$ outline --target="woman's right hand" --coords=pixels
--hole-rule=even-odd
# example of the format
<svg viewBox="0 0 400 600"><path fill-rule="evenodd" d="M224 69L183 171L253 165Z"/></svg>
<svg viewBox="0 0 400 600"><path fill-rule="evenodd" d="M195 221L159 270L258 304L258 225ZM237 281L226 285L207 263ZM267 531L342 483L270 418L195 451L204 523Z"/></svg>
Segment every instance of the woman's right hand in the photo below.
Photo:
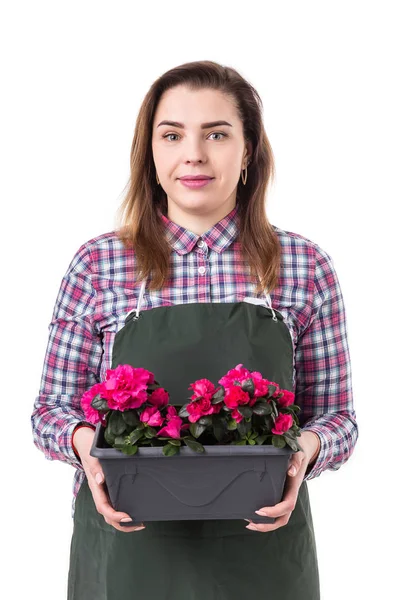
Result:
<svg viewBox="0 0 400 600"><path fill-rule="evenodd" d="M93 429L85 426L78 429L74 435L74 445L79 455L83 467L88 480L88 484L98 513L102 515L107 523L111 525L119 531L127 532L138 531L145 528L144 524L129 527L120 525L121 519L132 520L127 513L119 511L115 511L111 505L109 496L104 486L105 479L102 470L100 462L97 458L91 456L90 453L95 433Z"/></svg>

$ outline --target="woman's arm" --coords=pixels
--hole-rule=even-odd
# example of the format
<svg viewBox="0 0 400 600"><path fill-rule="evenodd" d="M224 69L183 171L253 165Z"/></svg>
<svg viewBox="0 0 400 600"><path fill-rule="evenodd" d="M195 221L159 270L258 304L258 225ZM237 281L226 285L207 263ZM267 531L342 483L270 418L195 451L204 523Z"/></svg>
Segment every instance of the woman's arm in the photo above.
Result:
<svg viewBox="0 0 400 600"><path fill-rule="evenodd" d="M72 438L77 425L86 423L84 414L80 404L81 395L95 382L92 377L98 378L103 349L101 340L94 327L93 316L95 307L96 293L92 283L90 252L84 243L73 258L61 283L49 328L49 337L45 355L39 392L35 400L31 420L34 444L42 451L47 459L64 461L83 471L79 456L73 451Z"/></svg>
<svg viewBox="0 0 400 600"><path fill-rule="evenodd" d="M308 480L317 477L326 469L336 470L348 460L354 449L358 436L358 427L353 403L351 366L347 335L346 314L341 289L332 259L326 252L316 245L316 253L313 302L309 320L306 327L301 333L298 340L295 359L296 375L295 402L303 407L300 416L303 431L311 431L320 438L320 448L314 462L310 463L304 478Z"/></svg>

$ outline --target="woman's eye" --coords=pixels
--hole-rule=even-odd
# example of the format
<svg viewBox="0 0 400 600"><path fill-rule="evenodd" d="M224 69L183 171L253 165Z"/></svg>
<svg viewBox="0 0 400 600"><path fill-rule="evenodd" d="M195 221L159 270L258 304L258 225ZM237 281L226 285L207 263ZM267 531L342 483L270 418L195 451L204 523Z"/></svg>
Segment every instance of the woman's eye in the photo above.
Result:
<svg viewBox="0 0 400 600"><path fill-rule="evenodd" d="M220 132L215 132L209 135L219 135L225 137L227 137L227 134Z"/></svg>
<svg viewBox="0 0 400 600"><path fill-rule="evenodd" d="M178 134L167 134L163 136L163 138L167 138L171 136L172 136L176 135L175 136Z"/></svg>
<svg viewBox="0 0 400 600"><path fill-rule="evenodd" d="M227 137L227 134L220 132L214 132L209 135L214 135L220 136ZM175 136L179 137L178 134L172 133L168 134L166 134L162 137L165 138L170 138L170 136ZM171 140L174 141L176 140Z"/></svg>

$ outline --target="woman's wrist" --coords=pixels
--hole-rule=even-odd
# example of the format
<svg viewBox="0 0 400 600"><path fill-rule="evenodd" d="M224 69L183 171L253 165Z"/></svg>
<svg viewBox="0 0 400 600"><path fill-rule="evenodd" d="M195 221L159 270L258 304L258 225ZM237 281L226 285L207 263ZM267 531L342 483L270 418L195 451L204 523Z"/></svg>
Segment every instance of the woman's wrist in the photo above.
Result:
<svg viewBox="0 0 400 600"><path fill-rule="evenodd" d="M305 446L304 450L309 457L309 465L314 464L319 454L321 446L321 440L317 433L313 431L309 430L303 430L299 442L302 446L302 439L306 440L304 446Z"/></svg>
<svg viewBox="0 0 400 600"><path fill-rule="evenodd" d="M313 432L314 431L309 431L309 433L313 434L313 435L316 439L316 448L310 459L309 464L314 464L319 454L321 446L321 440L317 433Z"/></svg>
<svg viewBox="0 0 400 600"><path fill-rule="evenodd" d="M72 439L71 441L73 450L78 459L80 460L80 454L78 450L79 440L83 436L81 435L85 435L85 432L82 433L78 435L76 435L79 430L84 429L91 429L93 432L95 429L95 427L89 424L85 423L79 423L74 429L72 435Z"/></svg>

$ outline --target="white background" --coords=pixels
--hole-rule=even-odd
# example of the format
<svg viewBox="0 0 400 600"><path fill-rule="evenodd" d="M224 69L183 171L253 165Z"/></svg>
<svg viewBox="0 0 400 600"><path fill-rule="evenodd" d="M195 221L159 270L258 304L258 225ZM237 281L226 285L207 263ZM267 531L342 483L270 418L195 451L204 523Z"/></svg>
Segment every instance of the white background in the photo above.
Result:
<svg viewBox="0 0 400 600"><path fill-rule="evenodd" d="M333 257L346 305L355 402L360 436L352 458L337 472L326 471L309 485L319 558L322 600L394 598L397 592L398 547L390 545L399 538L397 467L399 355L398 217L394 217L399 204L399 93L398 88L399 22L396 16L397 2L314 1L290 2L187 2L151 3L83 1L17 2L1 2L1 101L2 295L2 501L2 546L6 553L6 571L2 577L2 589L7 600L27 594L30 600L65 600L72 522L70 514L73 469L64 463L47 460L33 445L30 418L38 388L47 340L47 329L62 276L78 247L92 237L113 229L115 216L129 173L129 153L138 109L153 80L172 67L188 61L209 59L234 67L256 87L263 101L265 126L276 157L277 178L267 206L271 223L312 239Z"/></svg>

